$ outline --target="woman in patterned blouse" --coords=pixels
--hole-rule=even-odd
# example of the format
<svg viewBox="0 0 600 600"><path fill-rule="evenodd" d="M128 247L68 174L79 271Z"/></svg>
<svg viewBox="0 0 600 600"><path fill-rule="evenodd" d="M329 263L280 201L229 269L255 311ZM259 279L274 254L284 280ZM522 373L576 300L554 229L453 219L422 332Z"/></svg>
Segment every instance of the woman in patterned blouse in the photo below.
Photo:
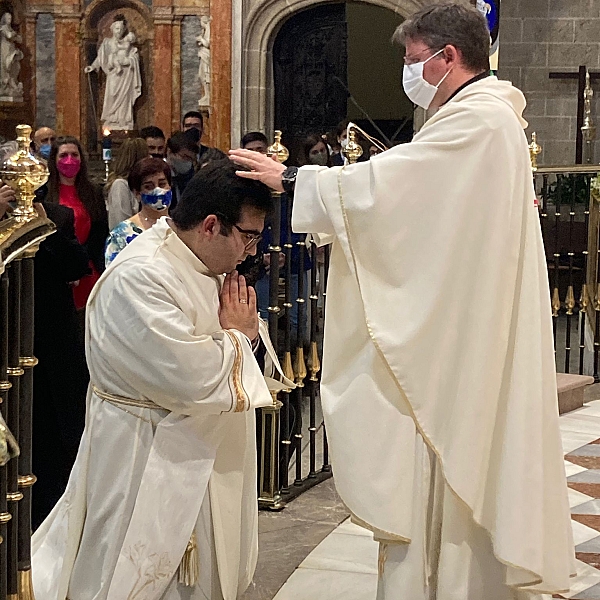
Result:
<svg viewBox="0 0 600 600"><path fill-rule="evenodd" d="M171 185L171 170L165 162L157 158L147 157L136 163L130 172L128 179L129 188L142 204L140 212L120 223L111 231L107 241L105 252L105 261L107 267L127 245L146 230L153 226L158 219L167 215L172 198Z"/></svg>

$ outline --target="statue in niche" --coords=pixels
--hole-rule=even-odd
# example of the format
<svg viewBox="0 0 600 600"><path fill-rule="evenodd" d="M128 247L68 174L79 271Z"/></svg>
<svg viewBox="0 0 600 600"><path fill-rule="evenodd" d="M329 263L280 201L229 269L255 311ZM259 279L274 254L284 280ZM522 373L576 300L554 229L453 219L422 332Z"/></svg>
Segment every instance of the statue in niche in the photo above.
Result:
<svg viewBox="0 0 600 600"><path fill-rule="evenodd" d="M199 65L199 78L201 90L201 94L199 102L199 106L210 106L210 100L211 73L210 56L210 17L205 15L200 18L202 32L196 39L198 46L198 56L200 60Z"/></svg>
<svg viewBox="0 0 600 600"><path fill-rule="evenodd" d="M20 70L20 63L24 56L22 52L15 44L22 43L22 37L14 31L12 27L12 16L9 12L5 12L0 19L0 100L12 102L23 102L23 84L18 81Z"/></svg>
<svg viewBox="0 0 600 600"><path fill-rule="evenodd" d="M133 108L137 99L141 94L141 79L138 50L134 45L136 38L134 33L129 31L125 17L119 14L115 16L111 28L112 36L104 38L98 50L98 54L92 65L85 67L84 72L89 73L102 69L106 76L105 92L101 119L103 127L113 130L130 130L134 128Z"/></svg>

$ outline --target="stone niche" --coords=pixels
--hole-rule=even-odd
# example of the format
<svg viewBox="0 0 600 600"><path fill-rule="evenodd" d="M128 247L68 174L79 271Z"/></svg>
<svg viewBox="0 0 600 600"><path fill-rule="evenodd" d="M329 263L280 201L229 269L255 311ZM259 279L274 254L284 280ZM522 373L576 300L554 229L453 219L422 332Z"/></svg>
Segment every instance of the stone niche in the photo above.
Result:
<svg viewBox="0 0 600 600"><path fill-rule="evenodd" d="M14 139L16 126L23 122L32 123L34 117L32 107L30 86L25 83L31 79L31 56L26 45L26 23L23 2L0 1L0 16L10 12L12 19L11 27L23 40L15 45L24 55L20 62L20 72L17 80L23 84L23 100L13 101L0 101L0 136L9 139Z"/></svg>
<svg viewBox="0 0 600 600"><path fill-rule="evenodd" d="M123 137L134 134L145 125L153 122L154 108L152 98L153 80L152 57L153 29L150 11L145 4L136 0L96 0L89 4L83 23L82 55L81 64L82 68L93 63L97 55L99 46L104 38L111 36L111 26L116 15L124 15L129 31L135 34L136 40L134 45L138 49L141 79L142 83L141 95L135 102L133 110L134 120L133 130L129 132L118 132L118 136ZM106 82L106 75L101 71L81 75L85 80L82 88L82 142L92 156L99 153L102 130L101 118Z"/></svg>

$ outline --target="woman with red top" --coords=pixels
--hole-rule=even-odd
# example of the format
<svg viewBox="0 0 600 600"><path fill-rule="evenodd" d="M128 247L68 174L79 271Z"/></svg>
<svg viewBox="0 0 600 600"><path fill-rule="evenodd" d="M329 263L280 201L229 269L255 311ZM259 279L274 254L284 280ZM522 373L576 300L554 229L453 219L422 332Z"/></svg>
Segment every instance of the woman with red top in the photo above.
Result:
<svg viewBox="0 0 600 600"><path fill-rule="evenodd" d="M87 161L79 140L71 136L58 137L53 146L48 160L49 176L44 199L47 203L58 203L73 210L76 239L87 249L90 260L90 272L79 280L78 284L73 287L74 300L77 309L84 308L91 289L104 269L104 246L108 233L108 223L105 205L100 188L92 183L88 176Z"/></svg>

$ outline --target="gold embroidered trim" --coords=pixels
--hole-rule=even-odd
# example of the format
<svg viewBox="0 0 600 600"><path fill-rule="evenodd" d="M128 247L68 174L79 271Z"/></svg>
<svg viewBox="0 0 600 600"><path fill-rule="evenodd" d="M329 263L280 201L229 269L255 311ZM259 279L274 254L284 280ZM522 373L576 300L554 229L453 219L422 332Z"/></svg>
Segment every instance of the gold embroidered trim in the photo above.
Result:
<svg viewBox="0 0 600 600"><path fill-rule="evenodd" d="M243 387L242 378L242 373L243 357L242 348L239 340L235 334L225 329L225 331L234 346L235 354L234 363L232 369L232 380L236 399L236 403L233 412L244 412L250 408L249 398Z"/></svg>
<svg viewBox="0 0 600 600"><path fill-rule="evenodd" d="M106 402L130 415L135 417L149 424L153 425L153 421L126 409L123 405L149 409L154 410L167 410L151 401L145 400L138 400L108 393L102 391L92 384L92 388L93 392L97 397Z"/></svg>

